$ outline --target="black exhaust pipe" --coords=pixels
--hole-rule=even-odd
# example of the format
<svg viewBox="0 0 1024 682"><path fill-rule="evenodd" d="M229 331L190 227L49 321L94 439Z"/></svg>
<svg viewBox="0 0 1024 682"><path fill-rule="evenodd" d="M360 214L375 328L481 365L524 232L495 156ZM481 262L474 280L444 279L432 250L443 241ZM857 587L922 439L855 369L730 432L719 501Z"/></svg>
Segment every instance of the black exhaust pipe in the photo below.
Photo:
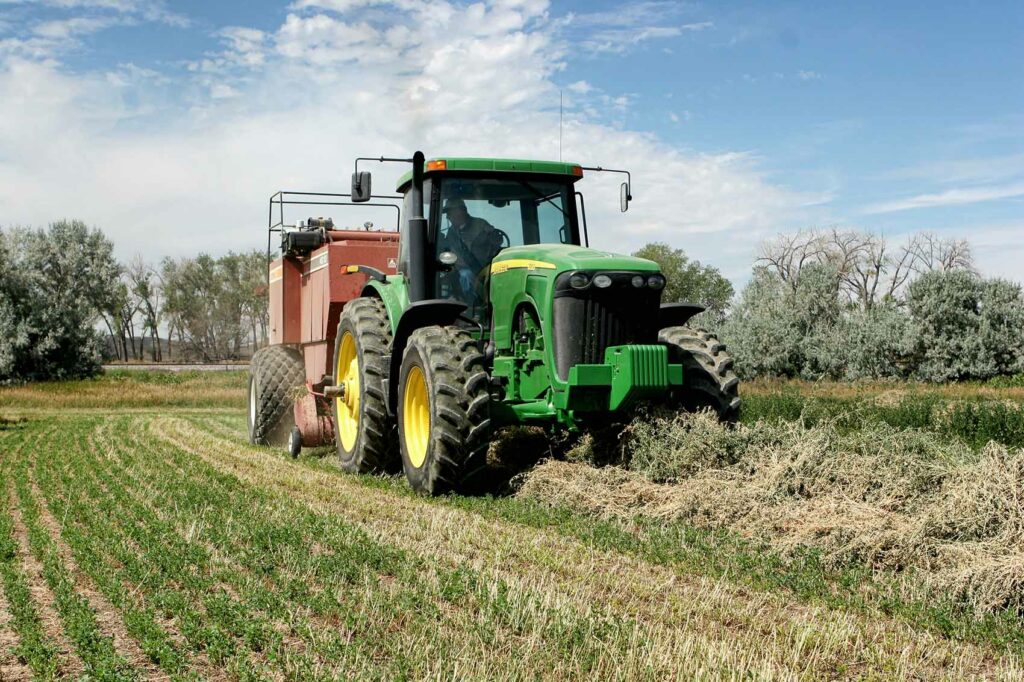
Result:
<svg viewBox="0 0 1024 682"><path fill-rule="evenodd" d="M411 212L405 237L408 241L408 284L410 303L427 299L428 280L431 269L431 261L427 236L428 222L423 216L423 181L425 157L421 151L416 151L413 157L412 183L409 190L410 196Z"/></svg>

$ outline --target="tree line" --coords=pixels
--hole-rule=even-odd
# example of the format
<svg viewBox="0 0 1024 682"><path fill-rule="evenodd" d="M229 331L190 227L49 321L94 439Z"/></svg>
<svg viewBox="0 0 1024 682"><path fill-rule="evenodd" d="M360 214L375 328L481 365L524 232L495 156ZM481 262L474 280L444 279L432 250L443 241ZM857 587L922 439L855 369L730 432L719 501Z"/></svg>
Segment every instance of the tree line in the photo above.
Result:
<svg viewBox="0 0 1024 682"><path fill-rule="evenodd" d="M267 342L269 320L266 281L268 264L265 252L255 250L216 257L207 254L177 259L165 258L156 266L147 264L138 256L122 268L118 284L118 307L100 312L111 339L116 359L124 361L148 359L158 362L168 359L209 362L243 358Z"/></svg>
<svg viewBox="0 0 1024 682"><path fill-rule="evenodd" d="M744 377L771 376L844 379L889 378L941 381L980 379L1024 372L1024 296L1020 285L1000 278L984 278L977 272L969 243L920 232L896 244L868 232L835 228L781 234L760 244L749 282L738 293L716 268L690 259L683 250L661 243L648 244L633 254L659 262L668 282L663 300L701 303L708 309L692 322L718 331L735 358L737 371ZM97 372L103 359L207 362L244 358L266 342L269 326L265 253L258 251L170 259L152 265L137 257L123 264L114 259L112 243L98 230L76 220L55 222L46 229L0 229L0 382L79 377Z"/></svg>
<svg viewBox="0 0 1024 682"><path fill-rule="evenodd" d="M1024 372L1024 296L1020 285L1002 278L983 278L976 270L969 242L921 232L894 246L880 236L860 231L833 229L784 234L762 244L749 284L738 295L720 332L733 354L741 377L781 376L811 379L911 379L931 382L978 380Z"/></svg>
<svg viewBox="0 0 1024 682"><path fill-rule="evenodd" d="M244 357L266 342L269 324L266 289L267 260L264 252L231 253L217 258L206 254L178 259L167 258L152 266L138 257L123 265L113 256L113 244L100 232L77 220L63 220L42 229L12 228L0 231L0 382L74 378L95 375L104 360L215 361Z"/></svg>
<svg viewBox="0 0 1024 682"><path fill-rule="evenodd" d="M760 244L750 280L737 295L717 269L689 260L683 251L664 244L649 244L633 254L658 261L669 282L663 300L701 303L709 309L693 320L693 324L717 330L735 359L737 373L746 380L760 376L816 379L910 379L934 382L974 380L1024 373L1024 295L1019 284L1000 278L985 278L978 274L969 242L924 232L911 235L899 244L865 231L836 228L783 233Z"/></svg>

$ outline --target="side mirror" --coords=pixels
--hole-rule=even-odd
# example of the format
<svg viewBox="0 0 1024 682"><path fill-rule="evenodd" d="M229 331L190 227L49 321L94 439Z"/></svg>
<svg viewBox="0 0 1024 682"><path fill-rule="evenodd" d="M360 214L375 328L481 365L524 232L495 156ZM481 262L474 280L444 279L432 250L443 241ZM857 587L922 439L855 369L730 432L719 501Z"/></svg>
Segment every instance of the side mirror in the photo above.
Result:
<svg viewBox="0 0 1024 682"><path fill-rule="evenodd" d="M352 176L351 201L357 203L366 202L371 199L371 172L354 172Z"/></svg>
<svg viewBox="0 0 1024 682"><path fill-rule="evenodd" d="M620 208L621 212L626 212L628 209L629 202L632 198L629 191L629 184L625 182L621 184L620 191Z"/></svg>

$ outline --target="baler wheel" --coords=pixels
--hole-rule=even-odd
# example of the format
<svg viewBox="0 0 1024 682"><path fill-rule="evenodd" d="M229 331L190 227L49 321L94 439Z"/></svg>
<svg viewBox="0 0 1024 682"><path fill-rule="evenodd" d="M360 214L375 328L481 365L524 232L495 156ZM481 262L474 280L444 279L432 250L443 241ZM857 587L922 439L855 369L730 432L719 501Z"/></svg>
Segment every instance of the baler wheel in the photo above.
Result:
<svg viewBox="0 0 1024 682"><path fill-rule="evenodd" d="M689 411L694 411L711 408L722 422L734 423L739 419L740 403L738 392L739 381L733 370L733 359L716 337L705 330L681 326L662 329L659 334L659 341L668 347L669 362L683 364L683 386L673 394L672 402Z"/></svg>
<svg viewBox="0 0 1024 682"><path fill-rule="evenodd" d="M365 297L353 299L344 307L339 324L334 353L334 384L343 391L334 401L335 432L338 456L342 469L355 473L371 473L392 470L396 467L395 431L394 420L388 416L384 393L389 371L386 359L392 336L388 314L382 301L376 298Z"/></svg>
<svg viewBox="0 0 1024 682"><path fill-rule="evenodd" d="M291 429L295 426L293 408L293 390L305 384L305 370L302 355L297 349L288 346L274 345L258 350L254 355L250 364L248 400L248 431L250 443L283 447L287 445Z"/></svg>
<svg viewBox="0 0 1024 682"><path fill-rule="evenodd" d="M413 490L430 495L437 495L452 491L464 491L481 481L487 470L486 458L491 439L489 379L477 341L466 332L457 328L432 326L416 330L410 337L403 356L399 385L398 406L399 437L403 466L407 478Z"/></svg>

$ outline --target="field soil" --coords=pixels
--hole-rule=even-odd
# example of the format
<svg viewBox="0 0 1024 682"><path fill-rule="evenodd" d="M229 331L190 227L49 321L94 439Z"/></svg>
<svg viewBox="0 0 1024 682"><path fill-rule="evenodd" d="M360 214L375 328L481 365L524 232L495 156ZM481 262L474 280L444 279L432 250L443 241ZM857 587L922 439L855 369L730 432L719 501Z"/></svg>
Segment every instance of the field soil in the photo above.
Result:
<svg viewBox="0 0 1024 682"><path fill-rule="evenodd" d="M91 382L0 389L0 654L0 680L69 678L112 679L897 679L1024 679L1024 645L1016 613L977 613L904 590L902 582L865 568L832 565L811 554L782 554L727 529L699 528L680 520L608 515L521 495L427 499L412 494L401 479L343 475L330 452L306 452L294 462L277 450L247 445L244 432L244 372L230 373L114 376Z"/></svg>

